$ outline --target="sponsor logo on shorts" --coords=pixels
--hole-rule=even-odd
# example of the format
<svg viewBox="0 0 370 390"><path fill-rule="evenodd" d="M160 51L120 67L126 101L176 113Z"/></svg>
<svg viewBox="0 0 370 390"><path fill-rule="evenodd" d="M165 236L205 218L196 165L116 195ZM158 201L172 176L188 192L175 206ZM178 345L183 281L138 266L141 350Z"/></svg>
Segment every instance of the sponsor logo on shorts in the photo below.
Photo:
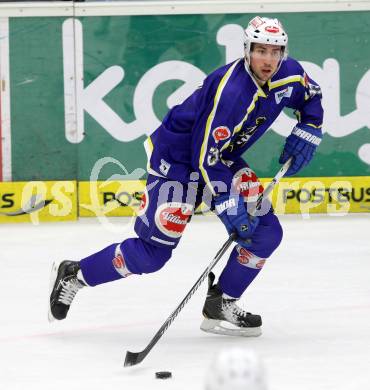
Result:
<svg viewBox="0 0 370 390"><path fill-rule="evenodd" d="M156 212L155 217L155 221L156 225L161 232L167 236L174 238L179 238L182 234L191 215L193 211L193 206L189 204L186 204L178 202L170 202L159 206Z"/></svg>
<svg viewBox="0 0 370 390"><path fill-rule="evenodd" d="M251 202L256 201L261 193L263 193L264 188L256 175L253 170L248 167L246 167L239 170L234 176L233 181L233 185L237 190L244 198L245 202Z"/></svg>

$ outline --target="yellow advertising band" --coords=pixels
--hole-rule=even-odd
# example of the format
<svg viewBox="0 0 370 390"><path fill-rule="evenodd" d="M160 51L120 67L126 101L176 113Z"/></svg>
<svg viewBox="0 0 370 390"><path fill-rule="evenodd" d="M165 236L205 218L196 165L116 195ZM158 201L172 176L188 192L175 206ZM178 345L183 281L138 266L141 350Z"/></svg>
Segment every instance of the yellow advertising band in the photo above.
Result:
<svg viewBox="0 0 370 390"><path fill-rule="evenodd" d="M71 181L42 181L20 182L0 182L0 223L15 222L31 222L35 224L46 221L67 221L76 220L79 216L83 217L106 216L131 216L137 213L140 203L140 198L145 188L145 180L124 181L81 182ZM305 215L313 213L331 214L364 213L370 212L370 176L359 177L331 177L309 178L283 178L270 197L276 214L300 214ZM198 207L197 213L205 213L209 211L205 205ZM270 179L261 179L262 184L266 185Z"/></svg>

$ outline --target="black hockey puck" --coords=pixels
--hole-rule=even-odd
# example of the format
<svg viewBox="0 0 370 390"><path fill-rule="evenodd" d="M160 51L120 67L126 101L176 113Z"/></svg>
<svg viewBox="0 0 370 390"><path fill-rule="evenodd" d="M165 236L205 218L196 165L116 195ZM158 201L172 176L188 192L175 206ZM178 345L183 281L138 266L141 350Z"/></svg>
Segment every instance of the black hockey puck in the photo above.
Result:
<svg viewBox="0 0 370 390"><path fill-rule="evenodd" d="M168 379L172 377L172 373L168 371L158 371L160 372L156 372L155 375L157 379Z"/></svg>

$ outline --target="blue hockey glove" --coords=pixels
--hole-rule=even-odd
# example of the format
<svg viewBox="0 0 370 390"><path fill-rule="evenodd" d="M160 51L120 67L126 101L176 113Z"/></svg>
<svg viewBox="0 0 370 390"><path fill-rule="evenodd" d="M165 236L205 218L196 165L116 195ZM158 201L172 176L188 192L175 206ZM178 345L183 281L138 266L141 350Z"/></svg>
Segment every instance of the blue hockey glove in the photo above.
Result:
<svg viewBox="0 0 370 390"><path fill-rule="evenodd" d="M244 204L243 196L224 194L220 194L215 200L215 208L218 216L225 226L229 234L236 232L238 236L237 242L244 247L248 247L251 242L251 238L259 222L259 218L249 215Z"/></svg>
<svg viewBox="0 0 370 390"><path fill-rule="evenodd" d="M322 134L321 130L307 125L300 124L295 126L291 134L287 138L284 148L279 160L279 163L284 164L290 157L294 157L292 163L286 174L287 177L295 174L310 162L315 152L317 147L321 143Z"/></svg>

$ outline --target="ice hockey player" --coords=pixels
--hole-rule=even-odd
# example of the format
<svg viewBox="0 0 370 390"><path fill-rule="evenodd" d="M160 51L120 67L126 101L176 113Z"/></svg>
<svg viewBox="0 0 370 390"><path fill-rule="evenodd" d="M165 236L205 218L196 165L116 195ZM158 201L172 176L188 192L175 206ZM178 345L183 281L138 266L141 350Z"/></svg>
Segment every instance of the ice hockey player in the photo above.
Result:
<svg viewBox="0 0 370 390"><path fill-rule="evenodd" d="M278 219L270 208L257 217L251 217L246 208L263 190L254 172L241 157L269 128L285 106L294 109L298 120L285 142L279 162L284 163L292 156L293 161L286 175L293 175L308 164L321 140L323 115L320 87L310 78L299 63L288 55L288 36L278 19L255 16L245 30L244 57L217 69L206 77L202 85L181 104L173 107L164 118L162 123L145 142L148 159L147 189L135 225L135 231L138 237L125 239L122 243L115 243L79 261L64 261L53 265L51 278L53 287L51 292L49 318L60 320L65 318L77 291L84 286L94 286L120 279L133 274L139 275L159 271L171 257L195 208L203 200L209 202L229 233L236 232L238 236L227 263L215 284L214 275L210 275L208 292L203 309L204 319L200 329L209 332L248 336L260 336L262 321L259 315L249 313L239 307L237 301L259 273L266 261L280 244L283 233ZM261 155L260 159L269 159L273 156Z"/></svg>

